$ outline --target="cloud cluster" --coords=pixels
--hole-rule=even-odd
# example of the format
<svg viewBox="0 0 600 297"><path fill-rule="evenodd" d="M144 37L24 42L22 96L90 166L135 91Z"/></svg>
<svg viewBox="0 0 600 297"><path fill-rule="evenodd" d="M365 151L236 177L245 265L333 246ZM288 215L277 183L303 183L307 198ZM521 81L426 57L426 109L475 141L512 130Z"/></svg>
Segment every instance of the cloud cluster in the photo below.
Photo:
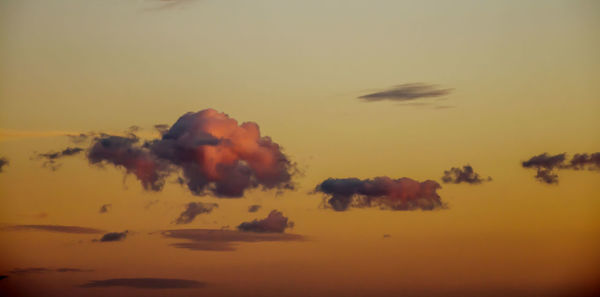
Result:
<svg viewBox="0 0 600 297"><path fill-rule="evenodd" d="M84 151L84 149L79 147L68 147L63 150L58 152L54 152L42 153L36 155L35 159L43 159L44 161L42 165L44 167L49 168L54 171L58 169L62 165L57 161L62 158L76 155Z"/></svg>
<svg viewBox="0 0 600 297"><path fill-rule="evenodd" d="M280 212L276 210L272 210L266 218L260 220L256 219L252 221L248 222L244 222L237 226L237 229L244 232L272 233L283 233L286 228L292 228L295 224L292 222Z"/></svg>
<svg viewBox="0 0 600 297"><path fill-rule="evenodd" d="M314 191L315 193L319 192L327 195L327 204L337 211L344 211L351 207L360 208L378 206L383 209L400 210L431 210L444 207L440 197L437 192L437 189L441 188L440 184L431 180L420 182L406 177L394 179L385 176L362 180L357 178L330 178L317 185Z"/></svg>
<svg viewBox="0 0 600 297"><path fill-rule="evenodd" d="M449 170L444 171L444 174L441 180L445 183L452 183L457 184L462 183L475 184L479 184L486 181L490 181L493 179L490 177L483 179L479 174L475 173L471 165L466 165L461 168L453 167Z"/></svg>
<svg viewBox="0 0 600 297"><path fill-rule="evenodd" d="M177 224L186 224L190 223L194 220L197 215L211 212L218 207L218 204L214 203L191 202L186 205L185 209L174 222Z"/></svg>
<svg viewBox="0 0 600 297"><path fill-rule="evenodd" d="M252 122L239 123L227 115L211 109L207 109L194 113L187 113L182 116L169 128L162 125L156 128L163 134L160 139L141 142L134 134L119 136L103 134L95 138L89 151L88 158L91 164L109 164L126 169L127 173L134 174L146 190L160 191L165 183L165 178L179 169L183 174L182 181L192 193L197 195L212 194L218 197L242 197L247 190L259 187L266 189L293 189L292 176L296 170L294 165L282 151L279 145L266 136L261 136L259 126Z"/></svg>
<svg viewBox="0 0 600 297"><path fill-rule="evenodd" d="M95 280L87 283L81 286L86 288L103 287L126 287L148 289L171 289L194 288L201 288L205 286L205 283L193 280L179 279L155 278L121 278L117 279Z"/></svg>
<svg viewBox="0 0 600 297"><path fill-rule="evenodd" d="M126 231L120 232L111 232L104 234L99 240L95 240L93 241L108 242L121 241L125 239L128 233L127 229Z"/></svg>
<svg viewBox="0 0 600 297"><path fill-rule="evenodd" d="M4 157L0 157L0 173L3 172L3 168L9 165L9 161L8 159Z"/></svg>
<svg viewBox="0 0 600 297"><path fill-rule="evenodd" d="M246 232L218 229L180 229L178 230L169 230L161 233L164 237L187 240L184 242L179 242L171 244L173 247L198 251L233 251L238 243L245 242L260 242L283 241L300 241L305 240L303 236L297 234L279 233L268 233Z"/></svg>
<svg viewBox="0 0 600 297"><path fill-rule="evenodd" d="M422 98L437 97L447 95L451 93L453 89L440 89L435 85L420 83L410 83L406 84L401 84L387 90L376 92L357 97L368 102L372 102L385 100L396 101L409 101Z"/></svg>
<svg viewBox="0 0 600 297"><path fill-rule="evenodd" d="M555 155L549 155L548 153L544 153L532 157L528 160L522 162L522 167L527 168L532 168L537 170L537 173L535 177L540 182L548 184L558 184L558 176L557 171L562 169L581 170L600 171L600 152L589 154L585 153L581 154L575 154L568 162L566 153L563 153Z"/></svg>
<svg viewBox="0 0 600 297"><path fill-rule="evenodd" d="M51 225L16 225L12 226L8 226L1 229L11 231L19 231L30 230L43 231L63 233L80 234L96 234L103 233L103 231L98 229L76 226Z"/></svg>

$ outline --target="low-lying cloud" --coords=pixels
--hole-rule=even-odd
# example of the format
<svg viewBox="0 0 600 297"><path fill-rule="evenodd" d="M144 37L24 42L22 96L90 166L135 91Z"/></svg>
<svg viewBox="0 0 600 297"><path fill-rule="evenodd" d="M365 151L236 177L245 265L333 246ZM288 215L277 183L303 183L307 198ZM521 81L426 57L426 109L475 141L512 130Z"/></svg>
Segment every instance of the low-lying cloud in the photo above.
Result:
<svg viewBox="0 0 600 297"><path fill-rule="evenodd" d="M483 182L490 181L493 179L491 177L483 178L477 173L473 169L471 165L466 165L461 168L453 167L451 169L444 171L444 175L442 177L442 181L445 183L452 183L457 184L462 183L475 184L479 184Z"/></svg>
<svg viewBox="0 0 600 297"><path fill-rule="evenodd" d="M231 230L207 229L181 229L177 230L168 230L161 233L164 237L168 238L181 239L187 241L170 244L174 247L198 251L233 251L239 243L246 242L261 242L284 241L300 241L304 240L303 235L283 233L264 233L235 231Z"/></svg>
<svg viewBox="0 0 600 297"><path fill-rule="evenodd" d="M424 98L438 97L450 94L453 89L442 89L435 85L422 83L410 83L406 84L401 84L386 90L368 94L358 97L358 98L368 102L372 102L385 100L396 101L409 101Z"/></svg>
<svg viewBox="0 0 600 297"><path fill-rule="evenodd" d="M371 179L345 178L330 178L317 185L314 191L316 193L322 193L326 195L326 206L330 207L337 211L344 211L351 207L358 208L372 207L377 206L382 209L399 210L431 210L446 207L437 192L441 187L439 183L431 180L420 182L406 177L395 179L383 176Z"/></svg>
<svg viewBox="0 0 600 297"><path fill-rule="evenodd" d="M186 224L190 223L195 219L197 215L203 214L207 214L211 212L218 207L218 204L214 203L191 202L187 204L185 209L179 216L175 221L176 224Z"/></svg>
<svg viewBox="0 0 600 297"><path fill-rule="evenodd" d="M127 231L119 232L112 232L104 234L99 240L95 240L95 241L104 242L108 242L121 241L125 239L127 237L128 231L126 230Z"/></svg>
<svg viewBox="0 0 600 297"><path fill-rule="evenodd" d="M41 231L76 234L99 234L104 232L104 231L97 229L85 227L75 226L51 225L12 225L14 226L9 226L2 228L2 230L11 231L27 231L25 230Z"/></svg>
<svg viewBox="0 0 600 297"><path fill-rule="evenodd" d="M108 287L127 287L145 289L177 289L200 288L205 287L206 283L193 280L162 278L115 278L117 279L94 280L80 286L85 288Z"/></svg>
<svg viewBox="0 0 600 297"><path fill-rule="evenodd" d="M248 212L253 213L258 211L261 207L261 205L256 205L256 204L254 205L250 205L248 208Z"/></svg>
<svg viewBox="0 0 600 297"><path fill-rule="evenodd" d="M567 154L563 153L555 155L549 155L548 153L544 153L532 157L528 160L521 163L522 167L527 168L532 168L537 170L535 178L542 183L551 184L558 184L558 175L557 171L566 169L575 170L581 170L600 171L600 152L589 154L585 153L581 154L576 154L567 162Z"/></svg>
<svg viewBox="0 0 600 297"><path fill-rule="evenodd" d="M112 204L104 204L100 207L99 212L100 213L105 213L109 212L112 207Z"/></svg>
<svg viewBox="0 0 600 297"><path fill-rule="evenodd" d="M244 222L237 226L237 229L244 232L272 233L283 233L286 228L292 228L295 224L292 222L280 212L276 210L272 210L266 218L260 220L256 219L252 221L248 222Z"/></svg>
<svg viewBox="0 0 600 297"><path fill-rule="evenodd" d="M75 272L90 272L95 271L90 269L71 268L65 267L67 268L57 268L35 267L30 267L28 268L15 268L9 271L10 274L19 274L40 273L47 273L56 272L60 273Z"/></svg>

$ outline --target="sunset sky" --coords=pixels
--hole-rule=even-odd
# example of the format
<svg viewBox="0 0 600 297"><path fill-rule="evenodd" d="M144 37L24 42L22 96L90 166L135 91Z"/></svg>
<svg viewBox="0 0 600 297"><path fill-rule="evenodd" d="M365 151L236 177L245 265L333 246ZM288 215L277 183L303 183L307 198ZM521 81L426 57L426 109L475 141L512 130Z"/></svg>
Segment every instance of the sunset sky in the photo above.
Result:
<svg viewBox="0 0 600 297"><path fill-rule="evenodd" d="M0 2L0 296L317 296L470 296L596 296L600 289L600 1L489 1L229 0L5 0Z"/></svg>

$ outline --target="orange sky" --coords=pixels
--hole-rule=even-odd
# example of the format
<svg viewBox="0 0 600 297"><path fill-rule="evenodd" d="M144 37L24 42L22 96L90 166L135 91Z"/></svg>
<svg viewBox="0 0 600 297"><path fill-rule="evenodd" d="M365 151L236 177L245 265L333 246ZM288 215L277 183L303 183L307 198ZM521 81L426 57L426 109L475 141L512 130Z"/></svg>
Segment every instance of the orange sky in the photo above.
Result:
<svg viewBox="0 0 600 297"><path fill-rule="evenodd" d="M592 295L600 290L600 187L598 170L557 169L559 184L549 185L535 180L536 170L521 167L521 162L541 153L558 154L594 153L599 151L600 71L600 8L595 1L273 1L156 0L60 1L9 0L0 2L0 156L9 160L0 173L0 271L0 292L8 296L557 296ZM93 132L124 136L129 126L139 126L138 137L145 140L161 138L154 124L173 125L183 114L210 108L226 114L240 124L253 121L301 171L292 177L296 189L247 189L241 198L216 198L213 191L201 197L176 183L177 173L171 173L161 191L146 191L135 176L106 163L102 169L87 160L92 142L76 144L64 135ZM323 193L310 193L327 178L372 178L380 176L436 181L442 185L437 192L447 207L431 211L355 208L340 212L324 207ZM147 289L128 286L81 287L95 280L155 278L198 281L196 288ZM359 97L418 82L445 94L405 101L395 99L370 102ZM275 208L295 224L282 234L237 232L238 224L264 218ZM471 164L477 173L494 180L475 185L442 183L444 170ZM199 241L171 238L161 233L167 229L223 229L214 234L233 237ZM215 203L219 206L186 224L175 223L189 202ZM36 155L78 146L87 151L57 160L61 167L51 171ZM63 225L99 229L98 234L53 232L16 225ZM229 247L227 251L191 250L173 245L184 243ZM104 233L128 231L124 241L98 242ZM245 134L236 138L244 150L253 150L253 138ZM252 204L262 205L258 212L247 212ZM98 212L103 204L112 204L107 213ZM272 155L261 152L260 166ZM45 268L43 272L18 271L29 268ZM60 268L77 268L83 271L60 272ZM224 158L231 164L234 153L227 152Z"/></svg>

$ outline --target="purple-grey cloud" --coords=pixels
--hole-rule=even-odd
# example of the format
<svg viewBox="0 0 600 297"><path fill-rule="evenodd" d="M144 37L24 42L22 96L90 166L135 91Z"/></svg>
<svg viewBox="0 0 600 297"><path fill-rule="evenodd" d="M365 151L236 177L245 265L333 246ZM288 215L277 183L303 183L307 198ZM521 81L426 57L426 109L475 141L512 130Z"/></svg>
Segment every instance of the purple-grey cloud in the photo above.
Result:
<svg viewBox="0 0 600 297"><path fill-rule="evenodd" d="M214 203L191 202L187 204L185 209L179 216L175 221L176 224L186 224L190 223L194 220L197 215L203 214L207 214L211 212L218 207L218 204Z"/></svg>

